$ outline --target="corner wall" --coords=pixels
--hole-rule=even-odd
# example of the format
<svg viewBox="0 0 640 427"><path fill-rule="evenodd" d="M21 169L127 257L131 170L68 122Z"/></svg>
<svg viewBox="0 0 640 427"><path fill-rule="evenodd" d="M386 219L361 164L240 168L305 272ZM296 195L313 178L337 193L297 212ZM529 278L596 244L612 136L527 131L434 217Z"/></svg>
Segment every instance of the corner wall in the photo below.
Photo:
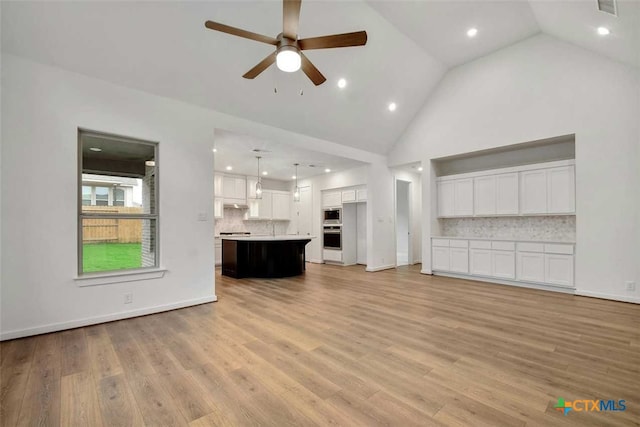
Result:
<svg viewBox="0 0 640 427"><path fill-rule="evenodd" d="M640 71L542 34L452 70L448 73L390 153L390 165L396 165L421 160L426 167L432 159L569 134L576 135L576 192L577 213L576 236L576 287L579 294L630 301L640 302L640 288L634 292L625 290L625 280L640 283L638 255L640 251L640 126ZM435 211L431 205L434 173L423 173L423 272L430 272L430 235L437 233L434 223Z"/></svg>
<svg viewBox="0 0 640 427"><path fill-rule="evenodd" d="M318 150L362 161L383 157L371 153L242 119L34 62L14 55L3 54L1 83L2 99L1 218L1 240L0 339L8 339L118 319L215 300L213 196L214 169L212 148L215 127L299 146L312 146ZM160 266L167 269L163 278L81 287L75 281L77 263L77 127L159 142ZM124 305L124 293L133 292L133 303ZM206 213L208 221L197 221L199 213Z"/></svg>

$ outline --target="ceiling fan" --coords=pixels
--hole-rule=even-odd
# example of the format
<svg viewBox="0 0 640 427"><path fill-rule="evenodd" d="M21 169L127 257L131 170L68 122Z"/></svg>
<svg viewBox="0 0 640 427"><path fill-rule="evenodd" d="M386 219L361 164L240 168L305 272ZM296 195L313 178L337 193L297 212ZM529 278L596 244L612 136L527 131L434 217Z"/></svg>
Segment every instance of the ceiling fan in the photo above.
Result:
<svg viewBox="0 0 640 427"><path fill-rule="evenodd" d="M301 0L283 0L283 32L274 38L211 21L206 21L205 26L210 29L276 46L276 50L242 76L252 80L275 62L280 70L287 72L294 72L301 69L316 86L323 83L327 80L322 74L301 51L305 50L360 46L365 45L367 41L367 32L363 31L302 39L298 39L298 30L301 5Z"/></svg>

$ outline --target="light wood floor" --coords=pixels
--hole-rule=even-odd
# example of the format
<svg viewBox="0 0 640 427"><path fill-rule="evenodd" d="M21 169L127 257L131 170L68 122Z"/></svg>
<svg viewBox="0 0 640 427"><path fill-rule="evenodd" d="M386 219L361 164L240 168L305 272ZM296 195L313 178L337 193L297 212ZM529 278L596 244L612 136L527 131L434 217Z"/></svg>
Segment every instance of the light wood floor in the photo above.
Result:
<svg viewBox="0 0 640 427"><path fill-rule="evenodd" d="M638 425L640 418L640 306L636 305L453 279L424 276L414 267L365 274L363 268L310 265L305 277L275 280L234 280L217 276L218 303L2 343L1 425L117 426L122 425L254 425L275 426L318 425L372 426L379 425L566 426ZM570 412L566 417L552 408L559 399L626 399L626 412Z"/></svg>

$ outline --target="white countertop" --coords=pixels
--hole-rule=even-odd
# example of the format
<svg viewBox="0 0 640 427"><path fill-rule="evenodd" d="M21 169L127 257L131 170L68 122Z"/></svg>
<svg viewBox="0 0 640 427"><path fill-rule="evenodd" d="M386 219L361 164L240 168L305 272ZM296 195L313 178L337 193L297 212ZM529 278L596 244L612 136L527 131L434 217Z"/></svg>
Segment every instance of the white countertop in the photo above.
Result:
<svg viewBox="0 0 640 427"><path fill-rule="evenodd" d="M315 236L305 235L278 235L274 236L270 235L265 235L261 236L220 236L221 240L247 241L293 241L313 239L315 238Z"/></svg>
<svg viewBox="0 0 640 427"><path fill-rule="evenodd" d="M568 244L575 245L575 242L569 241L542 240L517 239L507 238L503 238L495 237L497 238L477 237L439 236L432 236L431 239L438 239L461 240L469 240L492 241L500 241L515 242L538 243L563 244Z"/></svg>

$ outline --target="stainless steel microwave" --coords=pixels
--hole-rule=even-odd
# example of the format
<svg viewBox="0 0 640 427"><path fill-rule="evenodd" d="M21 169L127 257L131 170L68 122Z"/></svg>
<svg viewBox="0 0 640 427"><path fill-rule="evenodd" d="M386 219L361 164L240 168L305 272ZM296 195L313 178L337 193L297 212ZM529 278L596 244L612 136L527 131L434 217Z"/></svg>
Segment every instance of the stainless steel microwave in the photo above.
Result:
<svg viewBox="0 0 640 427"><path fill-rule="evenodd" d="M323 210L323 224L342 224L342 208L330 208Z"/></svg>

